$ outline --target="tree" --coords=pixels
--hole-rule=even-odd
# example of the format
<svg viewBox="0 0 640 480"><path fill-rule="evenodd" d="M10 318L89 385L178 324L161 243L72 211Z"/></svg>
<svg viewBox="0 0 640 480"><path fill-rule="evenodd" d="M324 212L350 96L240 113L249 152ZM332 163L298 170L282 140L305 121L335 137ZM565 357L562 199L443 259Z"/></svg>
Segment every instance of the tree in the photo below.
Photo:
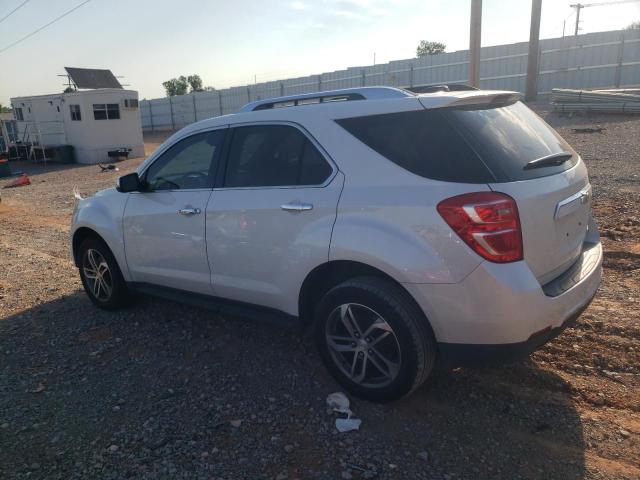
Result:
<svg viewBox="0 0 640 480"><path fill-rule="evenodd" d="M202 86L203 84L202 80L200 76L196 74L192 75L188 75L187 80L191 88L191 92L198 92L203 91L203 87Z"/></svg>
<svg viewBox="0 0 640 480"><path fill-rule="evenodd" d="M625 28L628 30L639 30L640 28L640 21L634 21Z"/></svg>
<svg viewBox="0 0 640 480"><path fill-rule="evenodd" d="M416 57L424 57L428 55L436 55L445 52L446 46L445 44L438 42L434 42L423 40L421 40L416 50Z"/></svg>
<svg viewBox="0 0 640 480"><path fill-rule="evenodd" d="M64 89L63 93L71 93L76 91L73 87L69 86Z"/></svg>
<svg viewBox="0 0 640 480"><path fill-rule="evenodd" d="M168 96L184 95L187 93L189 84L188 79L184 76L179 76L181 77L171 79L162 83L162 84L165 89L167 97Z"/></svg>
<svg viewBox="0 0 640 480"><path fill-rule="evenodd" d="M211 86L206 86L205 88L204 86L204 91L208 91L211 92L216 91L216 88Z"/></svg>
<svg viewBox="0 0 640 480"><path fill-rule="evenodd" d="M0 113L6 113L11 112L11 109L7 107L3 106L5 105L0 104Z"/></svg>

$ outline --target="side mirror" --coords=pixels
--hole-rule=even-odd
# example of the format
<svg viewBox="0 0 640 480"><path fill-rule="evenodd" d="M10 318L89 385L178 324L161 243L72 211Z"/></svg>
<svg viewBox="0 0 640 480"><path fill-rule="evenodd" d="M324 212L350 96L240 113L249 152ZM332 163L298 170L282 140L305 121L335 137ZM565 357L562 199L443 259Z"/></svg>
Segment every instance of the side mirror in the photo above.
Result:
<svg viewBox="0 0 640 480"><path fill-rule="evenodd" d="M139 191L143 191L144 187L143 183L139 177L138 173L136 172L119 177L117 181L117 190L123 193Z"/></svg>

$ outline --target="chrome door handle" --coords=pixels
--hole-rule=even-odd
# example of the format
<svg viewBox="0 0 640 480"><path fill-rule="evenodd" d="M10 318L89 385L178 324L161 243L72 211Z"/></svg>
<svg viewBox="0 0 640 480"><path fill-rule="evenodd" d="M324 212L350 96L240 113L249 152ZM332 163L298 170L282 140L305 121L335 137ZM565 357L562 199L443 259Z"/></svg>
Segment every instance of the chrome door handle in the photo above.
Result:
<svg viewBox="0 0 640 480"><path fill-rule="evenodd" d="M201 213L201 210L198 208L183 208L178 211L179 214L188 216Z"/></svg>
<svg viewBox="0 0 640 480"><path fill-rule="evenodd" d="M292 202L281 205L281 209L287 211L295 212L308 211L313 209L313 205L309 203L295 202Z"/></svg>

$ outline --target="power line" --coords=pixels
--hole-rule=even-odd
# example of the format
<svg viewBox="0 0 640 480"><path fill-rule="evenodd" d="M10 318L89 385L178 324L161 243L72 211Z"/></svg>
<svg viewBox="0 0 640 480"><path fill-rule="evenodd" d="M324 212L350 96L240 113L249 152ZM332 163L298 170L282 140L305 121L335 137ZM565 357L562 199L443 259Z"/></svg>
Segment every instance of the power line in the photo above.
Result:
<svg viewBox="0 0 640 480"><path fill-rule="evenodd" d="M1 49L0 48L0 53L2 53L8 49L18 44L34 35L61 19L78 9L84 5L90 2L92 0L86 0L64 13L57 17L51 21L25 36L21 38Z"/></svg>
<svg viewBox="0 0 640 480"><path fill-rule="evenodd" d="M31 0L25 0L6 15L0 19L0 22L4 21L6 19L30 1Z"/></svg>

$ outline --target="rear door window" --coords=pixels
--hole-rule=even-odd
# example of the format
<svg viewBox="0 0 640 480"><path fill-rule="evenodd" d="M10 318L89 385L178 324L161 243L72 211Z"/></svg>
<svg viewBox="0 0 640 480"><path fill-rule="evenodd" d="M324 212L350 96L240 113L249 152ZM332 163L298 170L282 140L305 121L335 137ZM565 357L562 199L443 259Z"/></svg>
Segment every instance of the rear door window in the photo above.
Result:
<svg viewBox="0 0 640 480"><path fill-rule="evenodd" d="M311 185L322 185L332 173L332 168L316 148L302 132L294 127L286 125L257 125L255 126L234 127L224 182L224 187L261 187Z"/></svg>

